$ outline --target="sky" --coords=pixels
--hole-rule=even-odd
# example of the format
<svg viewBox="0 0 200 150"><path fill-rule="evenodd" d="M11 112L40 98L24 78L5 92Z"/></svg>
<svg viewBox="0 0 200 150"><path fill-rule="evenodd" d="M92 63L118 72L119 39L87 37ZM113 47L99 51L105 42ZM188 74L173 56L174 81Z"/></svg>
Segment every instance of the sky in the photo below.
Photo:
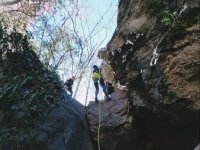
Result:
<svg viewBox="0 0 200 150"><path fill-rule="evenodd" d="M63 20L65 16L69 16L68 11L72 15L75 26L75 29L78 34L74 39L75 43L81 39L85 40L87 37L91 37L86 43L85 41L86 47L84 50L92 49L99 50L102 48L104 48L111 38L113 34L117 24L117 20L118 0L101 0L97 1L91 0L74 0L75 3L72 5L66 1L64 1L63 5L59 5L54 9L50 11L45 12L43 16L38 17L35 21L30 29L30 31L34 33L35 40L40 39L48 41L51 41L51 36L55 37L56 31L60 29L64 29L64 36L69 33L74 33L74 28L72 23L68 17L69 22L65 22L65 26L62 26ZM87 88L89 87L89 94L88 101L94 101L94 95L95 91L94 86L91 80L92 66L95 64L100 66L101 62L97 57L97 52L92 60L90 65L85 74L75 97L80 103L85 104L86 98ZM63 81L66 81L69 77L74 75L73 68L71 72L70 70L66 71L69 68L71 68L69 61L70 57L70 54L65 56L65 61L61 64L59 69L57 71ZM66 38L63 38L64 42L58 43L56 48L59 50L57 55L59 59L61 53L62 54L66 52L66 47L62 50L63 47L60 45L65 44ZM78 53L81 52L80 45L76 46L76 43L75 45ZM77 86L77 81L76 79L73 88L74 93ZM42 50L47 57L48 48ZM40 28L48 28L48 32L43 33L44 29ZM103 97L102 96L102 90L100 87L100 92L99 96ZM75 59L75 61L79 61L78 55ZM52 13L55 10L56 13L52 15ZM78 12L79 13L74 9L78 8ZM39 46L41 50L41 45L39 45ZM92 83L88 87L89 83ZM77 6L75 5L77 1Z"/></svg>

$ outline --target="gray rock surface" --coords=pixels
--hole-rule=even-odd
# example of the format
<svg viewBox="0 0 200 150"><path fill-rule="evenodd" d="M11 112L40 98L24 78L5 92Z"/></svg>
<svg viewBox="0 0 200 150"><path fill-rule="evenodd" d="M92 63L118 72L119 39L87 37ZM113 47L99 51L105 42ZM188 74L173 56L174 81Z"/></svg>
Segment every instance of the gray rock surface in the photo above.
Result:
<svg viewBox="0 0 200 150"><path fill-rule="evenodd" d="M49 114L43 124L39 126L38 135L37 133L38 139L38 140L46 149L51 150L93 150L93 148L89 134L89 132L86 121L85 116L85 109L80 103L73 99L67 96L66 95L66 100L60 101L53 109Z"/></svg>
<svg viewBox="0 0 200 150"><path fill-rule="evenodd" d="M118 148L122 143L126 143L129 139L133 138L133 132L134 132L132 127L133 119L131 115L127 97L125 97L126 90L121 91L123 90L116 89L115 93L111 95L112 99L112 100L108 101L104 100L100 100L98 103L94 102L90 102L87 109L87 118L89 125L90 132L91 132L96 142L98 141L98 134L99 124L100 126L100 133L99 131L100 139L100 145L105 149L113 150Z"/></svg>

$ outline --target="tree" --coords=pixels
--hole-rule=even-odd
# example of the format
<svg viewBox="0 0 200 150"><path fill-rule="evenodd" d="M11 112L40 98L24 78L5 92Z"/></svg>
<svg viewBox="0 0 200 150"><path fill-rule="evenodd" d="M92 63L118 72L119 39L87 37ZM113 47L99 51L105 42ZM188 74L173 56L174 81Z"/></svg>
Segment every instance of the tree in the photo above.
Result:
<svg viewBox="0 0 200 150"><path fill-rule="evenodd" d="M76 89L74 93L76 94L85 76L89 76L91 69L90 69L96 58L96 54L102 43L106 40L107 36L107 31L106 27L113 19L113 17L117 14L113 14L107 22L102 21L107 17L105 17L110 9L111 5L110 5L105 13L98 18L95 24L91 26L87 18L87 9L80 1L76 0L71 0L65 1L65 0L39 1L27 1L23 1L17 2L18 6L16 9L12 8L2 12L1 19L8 24L12 24L17 30L26 31L28 30L34 38L32 40L34 44L35 50L40 59L45 65L46 67L50 69L58 72L63 80L75 75L77 80L76 81L77 85ZM100 34L103 30L104 34Z"/></svg>
<svg viewBox="0 0 200 150"><path fill-rule="evenodd" d="M81 5L79 1L64 1L61 0L56 2L54 8L49 11L44 12L39 18L38 16L36 23L32 24L32 28L30 30L37 41L37 53L43 61L46 66L47 67L58 72L61 76L63 80L75 75L77 80L76 81L76 86L75 90L74 95L75 96L85 76L89 76L92 66L95 61L97 52L100 48L101 44L106 40L107 36L107 32L106 28L108 24L112 21L115 14L113 14L107 22L102 22L110 9L111 5L110 5L105 13L98 18L96 23L95 23L92 28L87 19L87 11L83 5ZM104 34L100 35L103 30Z"/></svg>
<svg viewBox="0 0 200 150"><path fill-rule="evenodd" d="M51 1L43 0L5 0L0 2L0 20L8 25L9 25L10 28L14 27L22 32L26 31L28 25L32 22L35 17L42 15L42 12L43 14L44 10L47 10L51 8L55 2L55 0L49 0Z"/></svg>

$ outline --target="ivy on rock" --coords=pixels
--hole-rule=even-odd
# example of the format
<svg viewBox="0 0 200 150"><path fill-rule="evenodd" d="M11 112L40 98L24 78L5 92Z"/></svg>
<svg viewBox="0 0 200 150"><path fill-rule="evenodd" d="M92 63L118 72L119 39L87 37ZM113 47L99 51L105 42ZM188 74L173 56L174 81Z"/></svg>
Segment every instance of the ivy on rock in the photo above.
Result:
<svg viewBox="0 0 200 150"><path fill-rule="evenodd" d="M62 82L59 78L56 73L51 71L44 67L33 50L33 48L30 43L30 36L26 34L19 33L15 30L11 31L6 27L0 23L0 71L2 70L2 73L0 72L0 139L0 147L3 147L7 149L12 149L12 147L9 147L10 143L13 145L20 145L24 149L29 146L30 149L30 144L37 144L37 140L35 133L35 128L37 128L37 124L41 121L63 96L62 94L63 92ZM29 141L29 145L27 146L24 142L25 138L27 140L32 140L32 142Z"/></svg>

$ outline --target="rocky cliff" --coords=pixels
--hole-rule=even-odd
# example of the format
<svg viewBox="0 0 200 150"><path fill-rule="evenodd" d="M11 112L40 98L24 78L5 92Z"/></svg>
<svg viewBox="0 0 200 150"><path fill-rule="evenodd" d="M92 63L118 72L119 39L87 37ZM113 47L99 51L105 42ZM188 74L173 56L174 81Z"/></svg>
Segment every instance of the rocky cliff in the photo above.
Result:
<svg viewBox="0 0 200 150"><path fill-rule="evenodd" d="M153 0L130 0L126 1L120 0L119 5L118 24L112 38L105 49L103 49L99 52L99 56L103 61L103 72L108 81L112 81L115 86L115 93L111 94L112 100L95 104L92 103L88 106L87 115L90 130L93 136L103 149L108 150L175 150L179 149L184 150L194 149L199 144L199 120L200 98L200 59L199 36L199 3L195 0L159 0L161 1ZM99 133L99 140L97 139Z"/></svg>
<svg viewBox="0 0 200 150"><path fill-rule="evenodd" d="M63 88L63 84L56 73L44 67L34 52L32 46L30 45L27 37L15 31L10 33L0 26L0 150L17 150L15 149L25 150L92 150L93 146L90 138L85 116L85 108L78 102L68 96Z"/></svg>

